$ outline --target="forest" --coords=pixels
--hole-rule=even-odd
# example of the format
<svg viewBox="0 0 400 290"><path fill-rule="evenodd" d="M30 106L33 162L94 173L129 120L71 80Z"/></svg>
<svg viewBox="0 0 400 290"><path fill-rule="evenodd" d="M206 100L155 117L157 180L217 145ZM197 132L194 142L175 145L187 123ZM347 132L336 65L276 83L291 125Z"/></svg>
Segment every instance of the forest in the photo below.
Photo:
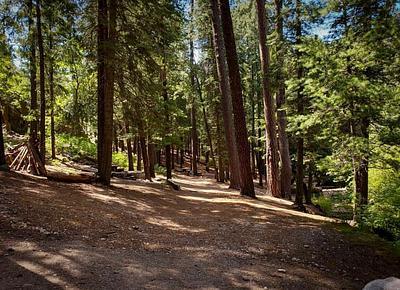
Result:
<svg viewBox="0 0 400 290"><path fill-rule="evenodd" d="M400 275L400 2L395 0L8 0L0 1L0 271L8 274L0 278L0 288L25 287L31 289L190 289L194 288L295 289L360 289L371 280ZM400 282L388 282L396 290Z"/></svg>

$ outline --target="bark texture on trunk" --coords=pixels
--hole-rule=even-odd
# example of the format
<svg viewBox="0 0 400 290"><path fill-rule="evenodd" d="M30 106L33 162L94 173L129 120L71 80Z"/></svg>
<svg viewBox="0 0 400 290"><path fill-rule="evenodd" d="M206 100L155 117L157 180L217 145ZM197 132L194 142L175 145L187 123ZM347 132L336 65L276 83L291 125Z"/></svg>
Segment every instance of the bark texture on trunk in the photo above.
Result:
<svg viewBox="0 0 400 290"><path fill-rule="evenodd" d="M37 32L38 43L39 53L40 89L40 131L40 147L39 145L40 152L40 156L41 160L45 165L45 157L46 153L45 148L45 141L46 137L45 126L46 108L45 89L45 72L44 53L43 38L42 34L41 13L41 4L40 0L37 0L36 4Z"/></svg>
<svg viewBox="0 0 400 290"><path fill-rule="evenodd" d="M98 169L99 181L105 185L110 185L112 159L113 123L114 72L115 51L114 47L116 39L116 17L117 1L113 1L112 5L107 6L107 0L98 0L98 87L98 161Z"/></svg>
<svg viewBox="0 0 400 290"><path fill-rule="evenodd" d="M303 163L304 155L304 141L302 137L297 137L296 153L297 157L296 170L296 195L295 202L298 206L303 204L304 189L303 187L304 173ZM300 44L302 35L301 18L301 0L296 0L296 44ZM304 111L302 86L300 84L297 94L297 112L300 116ZM296 52L298 61L297 66L297 77L300 81L303 76L303 70L302 66L300 62L301 55L298 49Z"/></svg>
<svg viewBox="0 0 400 290"><path fill-rule="evenodd" d="M242 195L253 197L255 197L254 187L250 162L250 152L244 107L239 67L232 21L229 4L229 0L219 0L221 16L221 20L223 31L225 48L226 54L230 88L232 99L233 116L235 131L237 149L239 157L239 166L241 185L240 191Z"/></svg>
<svg viewBox="0 0 400 290"><path fill-rule="evenodd" d="M267 137L266 139L268 176L267 181L267 191L276 197L281 197L279 182L278 157L275 114L275 108L270 86L270 69L269 50L267 45L266 28L266 19L265 4L264 0L256 0L257 6L259 40L259 51L263 77L262 76L263 89L264 111L265 116Z"/></svg>
<svg viewBox="0 0 400 290"><path fill-rule="evenodd" d="M49 71L50 93L50 103L51 101L50 107L51 105L50 112L50 122L51 144L51 158L54 159L56 158L55 141L55 134L54 113L55 98L54 93L54 69L53 48L53 41L52 28L52 24L50 21L49 43L50 56L49 59Z"/></svg>
<svg viewBox="0 0 400 290"><path fill-rule="evenodd" d="M283 70L284 65L283 36L283 31L282 0L275 0L276 14L276 31L278 36L277 55L278 64L277 75L278 82L277 103L277 108L279 144L279 152L281 164L280 169L280 184L282 197L291 199L291 185L292 173L288 139L286 129L287 125L286 110L283 108L285 103L285 82Z"/></svg>
<svg viewBox="0 0 400 290"><path fill-rule="evenodd" d="M34 21L33 0L28 0L29 30L29 34L30 56L29 62L30 74L30 98L31 96L30 104L30 108L32 116L32 119L30 123L30 139L36 143L37 137L38 127L37 104L37 85L36 80L37 76L36 75L37 71L36 66L36 34L34 25Z"/></svg>
<svg viewBox="0 0 400 290"><path fill-rule="evenodd" d="M3 122L2 109L0 106L0 170L8 170L8 167L6 162L5 153L4 141L3 132Z"/></svg>
<svg viewBox="0 0 400 290"><path fill-rule="evenodd" d="M230 90L228 75L228 70L226 60L225 46L223 36L221 17L217 0L210 0L211 4L212 17L213 39L213 45L216 62L217 73L219 81L219 88L221 96L222 108L223 106L222 114L226 141L227 145L229 166L231 172L230 177L230 188L240 189L240 184L239 161L236 142L235 130L233 120L233 115L232 100Z"/></svg>

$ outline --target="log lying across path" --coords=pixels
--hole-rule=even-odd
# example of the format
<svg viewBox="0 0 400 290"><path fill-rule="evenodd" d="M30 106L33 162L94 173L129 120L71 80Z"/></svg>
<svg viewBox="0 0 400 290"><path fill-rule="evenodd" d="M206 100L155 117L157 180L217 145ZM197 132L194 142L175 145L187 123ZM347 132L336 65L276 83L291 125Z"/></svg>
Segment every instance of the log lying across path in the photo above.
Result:
<svg viewBox="0 0 400 290"><path fill-rule="evenodd" d="M47 178L50 180L59 182L74 183L91 183L95 181L95 176L91 174L83 173L67 173L56 171L48 171L47 174Z"/></svg>

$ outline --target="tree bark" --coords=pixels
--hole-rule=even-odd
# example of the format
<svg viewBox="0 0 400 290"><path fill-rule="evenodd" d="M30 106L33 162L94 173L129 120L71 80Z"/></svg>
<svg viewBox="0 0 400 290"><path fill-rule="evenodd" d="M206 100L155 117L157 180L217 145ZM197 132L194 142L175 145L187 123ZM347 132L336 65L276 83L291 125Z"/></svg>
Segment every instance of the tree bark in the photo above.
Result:
<svg viewBox="0 0 400 290"><path fill-rule="evenodd" d="M130 137L128 137L127 140L127 146L128 164L128 169L129 171L133 171L134 170L133 163L132 144L132 142ZM126 120L125 125L126 134L130 134L130 130L128 120L127 122Z"/></svg>
<svg viewBox="0 0 400 290"><path fill-rule="evenodd" d="M161 77L163 88L163 95L165 114L166 122L165 129L166 135L170 132L169 122L170 119L168 107L169 99L168 97L167 82L165 58L165 54L164 56L163 63L163 67L161 73ZM166 177L168 179L172 179L171 158L171 146L170 144L166 144L165 149L165 155Z"/></svg>
<svg viewBox="0 0 400 290"><path fill-rule="evenodd" d="M251 197L255 197L254 187L250 162L250 152L244 107L243 102L240 74L237 53L229 4L229 0L219 0L221 16L221 20L223 31L229 78L230 88L232 98L233 116L235 131L237 149L239 157L239 164L241 185L240 194Z"/></svg>
<svg viewBox="0 0 400 290"><path fill-rule="evenodd" d="M3 135L3 122L2 109L0 106L0 170L4 171L8 171L8 168L5 156L4 138Z"/></svg>
<svg viewBox="0 0 400 290"><path fill-rule="evenodd" d="M155 144L153 143L149 143L148 146L149 164L150 175L153 179L154 178L156 177L155 172L155 165L156 161L155 150Z"/></svg>
<svg viewBox="0 0 400 290"><path fill-rule="evenodd" d="M222 112L223 121L224 125L225 137L227 145L229 166L231 172L230 179L230 188L240 189L240 184L239 161L236 142L235 130L233 120L233 115L232 100L230 90L228 75L228 70L226 62L226 55L222 27L221 18L218 4L218 0L210 0L211 4L212 17L213 39L213 45L216 62L217 73L219 81L219 88L221 95L221 100L223 109Z"/></svg>
<svg viewBox="0 0 400 290"><path fill-rule="evenodd" d="M52 25L52 21L50 21L49 42L50 57L49 58L49 71L50 93L50 99L51 105L50 120L51 142L51 158L54 159L56 158L55 141L55 134L54 113L54 107L55 103L54 88L54 68L53 47L53 42Z"/></svg>
<svg viewBox="0 0 400 290"><path fill-rule="evenodd" d="M36 4L37 30L38 43L39 53L40 77L40 136L40 156L41 160L45 165L45 157L46 153L45 142L46 137L45 126L46 111L45 88L45 72L44 53L43 38L42 34L41 13L41 5L40 0L37 0Z"/></svg>
<svg viewBox="0 0 400 290"><path fill-rule="evenodd" d="M191 145L192 157L192 173L194 176L198 175L198 154L199 156L198 147L198 135L197 131L196 108L196 103L195 96L192 96L191 107L190 116L191 114L191 137L192 141ZM195 90L195 77L193 69L194 63L194 53L193 40L191 36L189 41L190 51L190 66L191 64L190 72L191 86L194 92ZM194 0L191 0L191 22L193 23Z"/></svg>
<svg viewBox="0 0 400 290"><path fill-rule="evenodd" d="M105 185L110 185L112 158L113 105L114 83L114 70L113 65L115 52L114 47L116 39L116 11L117 1L114 1L112 5L109 5L109 14L106 0L98 0L98 67L98 131L98 167L99 181Z"/></svg>
<svg viewBox="0 0 400 290"><path fill-rule="evenodd" d="M297 154L296 173L296 193L295 204L299 205L303 205L304 188L303 190L304 170L303 166L304 152L304 141L302 137L297 137L297 149L296 156ZM301 17L301 0L296 0L296 44L300 45L302 36ZM297 112L300 116L304 112L303 99L302 85L300 85L297 94ZM301 54L298 50L296 51L297 57L297 77L299 81L303 76L303 70L302 65L300 61Z"/></svg>
<svg viewBox="0 0 400 290"><path fill-rule="evenodd" d="M267 164L268 170L267 187L267 191L275 197L281 197L279 182L278 159L276 132L275 111L273 98L271 93L270 74L269 70L270 70L269 50L267 45L266 32L266 19L265 4L264 0L256 0L257 6L259 40L259 48L262 71L263 76L262 80L263 86L264 114L265 112L266 130L267 136L266 138L267 142L266 146L267 150Z"/></svg>
<svg viewBox="0 0 400 290"><path fill-rule="evenodd" d="M283 68L284 66L283 33L282 0L275 0L276 14L276 31L278 36L277 53L277 60L278 64L277 73L278 84L277 101L277 107L279 143L279 152L281 162L280 173L280 184L282 197L291 199L291 185L292 173L288 139L286 131L287 124L286 111L284 108L285 100L285 88Z"/></svg>
<svg viewBox="0 0 400 290"><path fill-rule="evenodd" d="M137 171L141 171L142 169L142 162L141 164L142 156L142 152L143 152L141 148L140 137L139 137L136 142L137 142L136 149L137 147L137 164L136 169Z"/></svg>
<svg viewBox="0 0 400 290"><path fill-rule="evenodd" d="M38 126L37 105L37 96L36 71L37 73L36 64L36 42L34 22L33 4L33 0L28 0L29 30L30 57L29 61L30 65L30 95L31 99L30 102L30 106L31 112L30 112L32 120L30 122L30 139L35 143L37 139Z"/></svg>

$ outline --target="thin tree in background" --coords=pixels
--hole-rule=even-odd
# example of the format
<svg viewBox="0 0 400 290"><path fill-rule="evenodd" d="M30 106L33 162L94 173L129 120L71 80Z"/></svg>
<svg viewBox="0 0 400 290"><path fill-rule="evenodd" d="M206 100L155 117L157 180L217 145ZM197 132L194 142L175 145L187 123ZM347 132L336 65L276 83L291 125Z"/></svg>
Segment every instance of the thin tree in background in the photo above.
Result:
<svg viewBox="0 0 400 290"><path fill-rule="evenodd" d="M246 126L245 111L244 111L242 91L239 67L235 41L232 21L229 4L229 0L220 0L219 2L224 39L225 49L227 58L227 62L230 86L232 98L233 115L237 148L238 150L241 181L241 194L246 196L255 197L255 194L250 162L250 151L248 139L248 134Z"/></svg>
<svg viewBox="0 0 400 290"><path fill-rule="evenodd" d="M278 65L277 70L278 91L276 96L277 112L278 135L280 159L281 163L280 170L280 184L282 196L291 199L291 183L292 173L288 139L286 131L287 124L286 111L283 107L285 103L285 88L283 68L284 64L283 31L282 0L275 0L276 18L276 32L278 37L277 42L277 61Z"/></svg>
<svg viewBox="0 0 400 290"><path fill-rule="evenodd" d="M53 46L53 31L52 33L53 26L52 28L53 23L52 14L50 15L49 28L49 74L50 96L50 123L51 145L51 158L54 159L56 158L55 141L55 134L54 113L55 100L54 91L54 67Z"/></svg>
<svg viewBox="0 0 400 290"><path fill-rule="evenodd" d="M38 126L37 115L37 95L36 72L36 33L34 25L33 0L28 0L27 6L28 8L28 13L29 17L28 21L29 29L28 27L29 33L29 39L30 53L29 58L30 80L30 108L31 112L30 131L30 139L36 143L37 137Z"/></svg>
<svg viewBox="0 0 400 290"><path fill-rule="evenodd" d="M275 115L274 102L271 93L271 85L269 73L270 68L269 51L267 44L266 33L266 21L265 4L264 0L256 0L258 20L259 44L260 57L262 72L263 94L265 119L266 123L266 131L267 135L266 137L267 145L266 143L267 155L267 191L276 197L280 197L281 195L279 183L278 158Z"/></svg>
<svg viewBox="0 0 400 290"><path fill-rule="evenodd" d="M295 204L299 205L299 206L303 204L303 199L304 191L303 187L304 171L303 161L304 157L304 139L300 136L297 137L296 152L297 159L296 168L296 193ZM301 44L302 31L301 16L301 0L296 0L296 5L295 9L296 17L296 22L295 26L296 32L296 44L299 45ZM297 94L297 114L302 115L304 111L303 96L303 90L302 85L300 85ZM301 53L298 48L296 51L297 61L297 77L300 82L303 75L303 68L300 60L301 56Z"/></svg>
<svg viewBox="0 0 400 290"><path fill-rule="evenodd" d="M37 29L37 36L39 52L40 77L40 147L39 145L40 150L40 154L41 160L44 165L45 162L45 157L46 153L45 142L46 137L45 126L46 109L45 88L45 72L44 53L43 38L42 34L41 13L41 5L40 0L37 0L36 5L36 13L37 23L36 21Z"/></svg>
<svg viewBox="0 0 400 290"><path fill-rule="evenodd" d="M2 109L0 106L0 170L3 171L8 171L8 167L5 156L4 140L3 133L3 120Z"/></svg>
<svg viewBox="0 0 400 290"><path fill-rule="evenodd" d="M192 161L191 159L192 173L194 175L198 175L198 165L197 167L199 151L198 150L198 136L197 129L196 106L196 100L193 94L191 102L191 109L190 113L191 119L191 143ZM194 69L194 54L193 35L190 35L189 50L190 48L190 77L192 92L196 91L195 90L195 77L193 69ZM191 0L191 11L192 23L193 21L194 0Z"/></svg>
<svg viewBox="0 0 400 290"><path fill-rule="evenodd" d="M230 172L230 188L240 189L239 161L236 142L235 130L233 120L233 111L229 83L223 35L222 26L219 8L217 0L210 0L212 16L213 42L214 53L215 55L217 72L219 81L219 88L221 96L222 112L226 142L227 143L228 157Z"/></svg>

